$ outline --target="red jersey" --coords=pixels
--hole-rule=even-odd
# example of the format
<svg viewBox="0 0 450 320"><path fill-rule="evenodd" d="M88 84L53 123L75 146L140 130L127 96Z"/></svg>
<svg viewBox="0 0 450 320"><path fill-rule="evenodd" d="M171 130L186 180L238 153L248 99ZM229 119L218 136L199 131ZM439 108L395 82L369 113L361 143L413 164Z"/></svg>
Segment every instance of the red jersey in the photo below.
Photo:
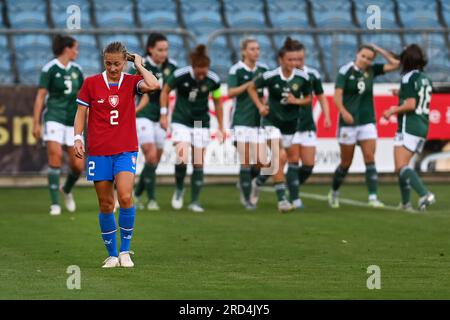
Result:
<svg viewBox="0 0 450 320"><path fill-rule="evenodd" d="M86 78L79 92L78 96L77 103L84 106L89 107L89 112L87 134L87 151L89 155L96 156L102 156L113 155L125 152L133 152L138 151L138 144L136 128L135 97L136 94L142 94L139 90L139 82L144 80L141 76L122 73L118 84L108 84L106 70L102 73Z"/></svg>

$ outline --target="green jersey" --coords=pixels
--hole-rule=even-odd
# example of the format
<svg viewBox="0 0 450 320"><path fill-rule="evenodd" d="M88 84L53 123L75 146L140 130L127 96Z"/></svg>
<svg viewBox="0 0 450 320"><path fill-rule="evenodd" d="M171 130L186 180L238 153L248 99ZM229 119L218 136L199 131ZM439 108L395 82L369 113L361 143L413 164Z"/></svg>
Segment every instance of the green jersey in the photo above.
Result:
<svg viewBox="0 0 450 320"><path fill-rule="evenodd" d="M307 106L301 106L299 110L299 115L297 131L303 132L304 131L316 131L316 127L313 116L312 101L311 104ZM308 74L311 84L311 88L315 95L320 95L324 93L322 82L320 74L316 69L304 66L303 71Z"/></svg>
<svg viewBox="0 0 450 320"><path fill-rule="evenodd" d="M44 121L54 121L67 126L73 126L77 109L77 105L76 101L78 92L82 85L84 79L81 68L78 64L71 62L65 67L59 60L55 58L44 66L42 69L39 82L39 88L43 88L47 89L48 93L46 100L46 108L44 112Z"/></svg>
<svg viewBox="0 0 450 320"><path fill-rule="evenodd" d="M220 79L217 74L211 71L208 71L207 75L203 80L199 81L196 80L191 66L187 66L176 70L167 80L167 83L170 88L177 90L177 94L174 112L172 115L172 122L182 124L193 128L196 121L202 121L202 127L209 127L209 93L220 88Z"/></svg>
<svg viewBox="0 0 450 320"><path fill-rule="evenodd" d="M160 87L162 88L167 79L174 71L177 67L177 63L173 60L169 59L161 65L157 65L151 58L150 56L147 56L145 60L145 68L153 73L160 83ZM147 118L155 122L158 122L160 117L160 90L159 90L149 95L149 102L141 111L137 113L137 117ZM133 68L130 73L136 73L136 70Z"/></svg>
<svg viewBox="0 0 450 320"><path fill-rule="evenodd" d="M238 126L259 127L261 118L257 108L246 91L236 97L236 102L233 114L232 122L232 126ZM238 87L259 76L263 73L268 70L267 66L261 63L257 62L255 68L251 69L242 61L240 61L232 66L229 71L228 84L228 88ZM259 88L258 91L259 96L263 97L263 88Z"/></svg>
<svg viewBox="0 0 450 320"><path fill-rule="evenodd" d="M429 111L432 89L432 82L424 72L417 70L412 70L403 76L402 79L399 95L399 105L402 105L407 98L414 98L416 103L415 110L405 113L398 114L398 132L407 133L416 136L426 138L428 133L429 125Z"/></svg>
<svg viewBox="0 0 450 320"><path fill-rule="evenodd" d="M262 122L264 126L274 126L281 130L281 134L294 134L296 131L300 106L296 104L287 104L287 97L289 92L297 98L303 98L311 94L311 84L308 75L303 71L295 68L289 78L285 78L282 73L281 67L280 67L273 70L265 72L261 77L259 77L254 81L256 88L260 88L267 87L269 94L268 105L269 103L269 114L265 117L264 117Z"/></svg>
<svg viewBox="0 0 450 320"><path fill-rule="evenodd" d="M357 126L372 123L376 123L373 99L373 85L374 77L384 74L384 64L374 64L364 71L360 70L353 62L349 62L349 63L341 67L338 74L335 87L338 88L343 89L343 103L348 112L353 116L354 122L352 125L345 124L341 115L339 121L339 126Z"/></svg>

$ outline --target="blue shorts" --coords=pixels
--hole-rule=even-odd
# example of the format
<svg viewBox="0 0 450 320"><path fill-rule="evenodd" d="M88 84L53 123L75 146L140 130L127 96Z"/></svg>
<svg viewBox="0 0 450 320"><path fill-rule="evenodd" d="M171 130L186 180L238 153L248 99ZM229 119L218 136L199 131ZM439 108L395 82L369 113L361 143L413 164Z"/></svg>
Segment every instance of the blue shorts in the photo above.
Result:
<svg viewBox="0 0 450 320"><path fill-rule="evenodd" d="M107 156L88 156L87 167L86 171L87 173L87 180L92 181L101 181L108 180L112 181L116 175L120 172L124 171L131 172L135 175L136 169L137 152L126 152L115 155Z"/></svg>

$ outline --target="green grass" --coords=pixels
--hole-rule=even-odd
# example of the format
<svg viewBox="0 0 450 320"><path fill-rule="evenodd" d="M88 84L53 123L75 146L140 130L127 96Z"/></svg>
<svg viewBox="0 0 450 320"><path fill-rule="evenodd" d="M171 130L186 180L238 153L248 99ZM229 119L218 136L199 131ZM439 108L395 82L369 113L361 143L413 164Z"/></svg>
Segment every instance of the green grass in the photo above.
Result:
<svg viewBox="0 0 450 320"><path fill-rule="evenodd" d="M237 190L234 186L205 186L202 195L202 203L207 211L201 215L185 211L176 212L169 207L173 187L160 187L157 192L162 212L138 211L132 248L135 252L135 269L120 268L105 270L100 267L107 254L100 237L97 213L97 202L93 188L75 188L78 211L73 215L64 212L59 218L48 215L48 195L46 189L0 189L0 205L1 247L0 256L0 299L450 299L450 186L442 185L430 185L439 200L426 214L411 214L394 211L346 206L331 211L325 202L305 199L306 211L280 215L275 209L275 195L268 192L262 193L258 211L248 212L241 208ZM366 285L368 265L378 265L381 269L381 290L368 290ZM81 290L67 290L67 269L71 264L81 267ZM366 188L362 185L344 185L341 196L357 200L366 200ZM396 185L381 185L380 198L388 204L398 204L399 192ZM328 185L305 186L302 191L326 195Z"/></svg>

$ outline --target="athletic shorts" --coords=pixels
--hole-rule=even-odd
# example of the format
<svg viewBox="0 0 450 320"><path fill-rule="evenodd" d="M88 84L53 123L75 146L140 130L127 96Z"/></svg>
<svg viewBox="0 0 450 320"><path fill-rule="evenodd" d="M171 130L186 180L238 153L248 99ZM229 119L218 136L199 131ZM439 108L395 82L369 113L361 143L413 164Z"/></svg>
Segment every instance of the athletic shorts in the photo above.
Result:
<svg viewBox="0 0 450 320"><path fill-rule="evenodd" d="M265 141L265 136L264 131L263 129L258 127L240 126L234 126L233 129L233 133L232 138L234 142L245 143L264 143Z"/></svg>
<svg viewBox="0 0 450 320"><path fill-rule="evenodd" d="M355 126L348 126L350 127L345 126L339 127L338 134L338 140L340 144L351 145L355 145L357 142L365 140L377 139L377 130L375 124L371 123L365 125Z"/></svg>
<svg viewBox="0 0 450 320"><path fill-rule="evenodd" d="M311 130L312 131L297 131L294 136L292 143L295 144L301 145L305 147L316 147L317 145L317 137L316 132Z"/></svg>
<svg viewBox="0 0 450 320"><path fill-rule="evenodd" d="M60 143L61 145L74 146L74 126L67 126L55 121L46 121L44 124L43 141L52 141Z"/></svg>
<svg viewBox="0 0 450 320"><path fill-rule="evenodd" d="M136 169L136 163L138 152L124 152L116 155L104 156L88 156L87 163L87 180L92 181L102 181L107 180L112 181L117 174L124 171L131 172L135 175Z"/></svg>
<svg viewBox="0 0 450 320"><path fill-rule="evenodd" d="M185 142L190 144L196 148L206 148L210 141L210 129L202 127L200 128L193 128L177 123L172 123L171 126L172 140L174 143L181 142Z"/></svg>
<svg viewBox="0 0 450 320"><path fill-rule="evenodd" d="M155 144L158 149L163 149L166 137L166 131L160 127L159 122L155 122L148 119L140 117L136 119L137 136L138 136L139 145L150 143L151 144Z"/></svg>
<svg viewBox="0 0 450 320"><path fill-rule="evenodd" d="M267 140L269 140L280 139L283 148L290 148L293 143L294 134L282 134L280 130L277 127L273 126L265 126L264 128L266 139Z"/></svg>
<svg viewBox="0 0 450 320"><path fill-rule="evenodd" d="M426 139L422 137L417 136L406 133L397 132L394 139L394 146L402 146L414 153L421 153L423 149Z"/></svg>

